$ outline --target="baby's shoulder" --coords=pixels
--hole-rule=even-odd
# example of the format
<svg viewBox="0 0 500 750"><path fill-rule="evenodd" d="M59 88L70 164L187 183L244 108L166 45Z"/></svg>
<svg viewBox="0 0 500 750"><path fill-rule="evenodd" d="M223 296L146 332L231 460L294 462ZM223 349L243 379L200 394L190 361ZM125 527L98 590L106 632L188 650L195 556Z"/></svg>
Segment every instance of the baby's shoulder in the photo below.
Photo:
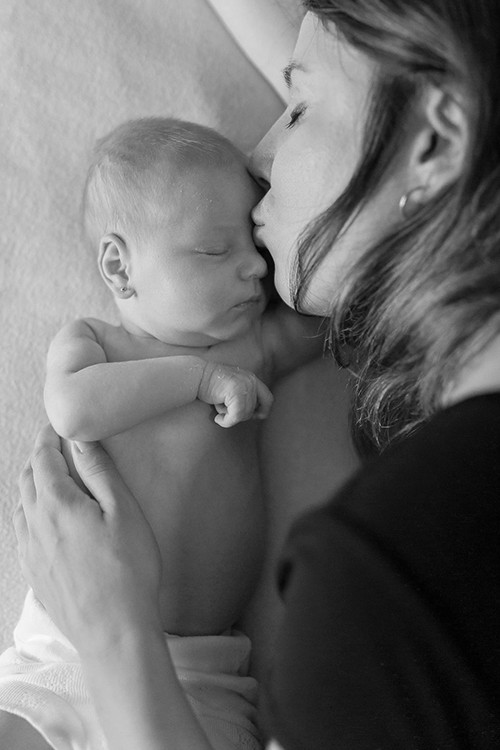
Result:
<svg viewBox="0 0 500 750"><path fill-rule="evenodd" d="M105 336L109 329L116 329L117 327L96 318L88 317L83 318L78 318L71 321L64 325L59 331L57 335L71 337L89 336L97 339Z"/></svg>
<svg viewBox="0 0 500 750"><path fill-rule="evenodd" d="M119 330L119 326L114 326L98 318L76 318L60 328L55 338L77 339L82 338L90 338L100 343L103 340L110 336L116 336Z"/></svg>
<svg viewBox="0 0 500 750"><path fill-rule="evenodd" d="M112 344L113 348L120 344L124 345L125 341L124 332L120 326L116 326L99 319L90 317L75 319L63 326L56 335L53 342L57 344L72 343L76 345L80 342L83 345L89 342L95 342L106 351Z"/></svg>

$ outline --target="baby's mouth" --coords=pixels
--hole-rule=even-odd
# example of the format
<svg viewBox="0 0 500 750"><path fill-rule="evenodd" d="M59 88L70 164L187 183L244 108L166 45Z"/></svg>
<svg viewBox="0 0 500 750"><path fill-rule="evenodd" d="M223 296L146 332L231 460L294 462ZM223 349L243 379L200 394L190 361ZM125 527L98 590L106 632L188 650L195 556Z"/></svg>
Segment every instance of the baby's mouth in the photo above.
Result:
<svg viewBox="0 0 500 750"><path fill-rule="evenodd" d="M252 307L256 305L260 302L262 298L262 294L257 294L233 306L238 309L248 308Z"/></svg>

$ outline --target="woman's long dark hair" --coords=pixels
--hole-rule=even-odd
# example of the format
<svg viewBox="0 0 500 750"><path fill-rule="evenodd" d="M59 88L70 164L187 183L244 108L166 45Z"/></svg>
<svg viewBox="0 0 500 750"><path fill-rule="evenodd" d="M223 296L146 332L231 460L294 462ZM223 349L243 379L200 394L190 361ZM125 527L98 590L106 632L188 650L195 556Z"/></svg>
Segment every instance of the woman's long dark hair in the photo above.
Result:
<svg viewBox="0 0 500 750"><path fill-rule="evenodd" d="M375 60L379 71L365 129L363 155L357 170L343 195L311 225L299 248L295 301L299 309L311 278L341 232L376 191L400 147L400 137L419 93L428 81L440 87L458 86L467 98L471 141L462 176L450 187L372 247L367 247L343 286L342 295L332 310L330 333L333 352L341 364L345 350L353 353L349 364L354 373L353 434L360 451L383 448L412 431L441 407L444 390L471 352L479 349L500 332L500 0L306 0L303 5L328 26L332 22L347 41Z"/></svg>

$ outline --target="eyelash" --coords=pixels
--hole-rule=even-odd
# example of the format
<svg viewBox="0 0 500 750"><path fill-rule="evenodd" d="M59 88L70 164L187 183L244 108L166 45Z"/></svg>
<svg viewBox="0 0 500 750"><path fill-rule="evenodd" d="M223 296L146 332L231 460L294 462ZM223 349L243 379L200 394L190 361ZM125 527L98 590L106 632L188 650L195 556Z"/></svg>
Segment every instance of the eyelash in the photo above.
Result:
<svg viewBox="0 0 500 750"><path fill-rule="evenodd" d="M284 126L288 129L292 128L298 120L305 110L305 105L299 105L294 108L289 117L289 122Z"/></svg>

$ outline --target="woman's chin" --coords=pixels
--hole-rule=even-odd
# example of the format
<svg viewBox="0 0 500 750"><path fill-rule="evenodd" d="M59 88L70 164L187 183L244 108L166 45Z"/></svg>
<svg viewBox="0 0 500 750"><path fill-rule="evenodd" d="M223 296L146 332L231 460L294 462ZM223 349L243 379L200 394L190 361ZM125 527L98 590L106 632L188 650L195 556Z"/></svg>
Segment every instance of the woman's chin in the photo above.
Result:
<svg viewBox="0 0 500 750"><path fill-rule="evenodd" d="M290 308L295 309L293 302L292 297L289 286L284 283L280 283L276 276L275 277L274 282L276 290L282 301Z"/></svg>
<svg viewBox="0 0 500 750"><path fill-rule="evenodd" d="M313 298L307 294L306 294L303 300L300 301L299 310L300 313L307 315L319 317L328 317L331 313L331 302L318 298Z"/></svg>
<svg viewBox="0 0 500 750"><path fill-rule="evenodd" d="M321 317L329 317L331 313L331 305L327 304L324 302L319 301L308 304L307 299L304 304L301 308L300 312L307 315Z"/></svg>

